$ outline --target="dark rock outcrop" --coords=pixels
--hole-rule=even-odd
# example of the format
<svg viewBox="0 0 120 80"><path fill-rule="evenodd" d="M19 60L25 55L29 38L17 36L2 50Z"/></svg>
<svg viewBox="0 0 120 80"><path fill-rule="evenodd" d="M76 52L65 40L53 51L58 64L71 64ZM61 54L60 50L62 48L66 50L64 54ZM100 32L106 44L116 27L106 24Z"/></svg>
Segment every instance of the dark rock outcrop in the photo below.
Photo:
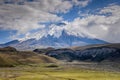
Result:
<svg viewBox="0 0 120 80"><path fill-rule="evenodd" d="M38 54L43 54L56 49L53 49L55 48L49 47L47 48L38 49L32 50L35 52L40 53Z"/></svg>
<svg viewBox="0 0 120 80"><path fill-rule="evenodd" d="M112 60L120 59L120 49L112 47L92 47L94 48L90 48L82 50L74 50L67 48L61 49L57 49L47 50L47 49L42 53L44 54L55 58L60 60L69 61L75 61L73 60L82 61L89 61L100 62L105 60L109 60L114 61ZM34 50L34 51L39 53L42 51L40 50L36 50L38 51Z"/></svg>

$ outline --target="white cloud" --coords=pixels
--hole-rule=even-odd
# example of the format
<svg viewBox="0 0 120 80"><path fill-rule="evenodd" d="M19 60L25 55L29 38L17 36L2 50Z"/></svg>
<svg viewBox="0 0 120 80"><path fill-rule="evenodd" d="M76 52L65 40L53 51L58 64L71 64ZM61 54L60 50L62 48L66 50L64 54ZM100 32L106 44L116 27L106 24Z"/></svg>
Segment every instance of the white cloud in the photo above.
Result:
<svg viewBox="0 0 120 80"><path fill-rule="evenodd" d="M73 6L74 5L75 5L72 1L66 0L33 0L33 2L26 0L0 0L0 29L5 29L16 30L20 33L25 33L30 31L36 29L42 28L44 26L40 27L42 26L37 23L42 22L50 22L48 21L54 22L61 21L62 19L62 17L56 15L55 13L65 13L69 11ZM85 1L80 1L79 4L81 3L81 6L84 6L88 4L85 4L87 0L84 2Z"/></svg>
<svg viewBox="0 0 120 80"><path fill-rule="evenodd" d="M7 1L14 2L12 3L5 4L3 3L5 0L0 0L0 29L15 30L19 32L17 34L12 36L12 38L16 38L19 39L21 34L25 34L25 37L21 38L23 39L36 38L38 39L49 34L58 37L60 36L62 30L65 29L69 34L78 36L94 38L98 38L109 42L120 42L119 33L120 35L120 6L118 5L110 5L106 7L105 7L98 12L99 13L95 15L91 14L84 15L83 14L84 18L77 18L72 22L66 22L66 25L59 27L55 25L53 25L46 29L44 25L37 24L40 22L58 22L63 20L63 18L59 16L56 15L56 13L67 13L73 6L77 6L84 7L88 5L88 3L92 0L80 0L82 1L76 0L70 0L72 1L66 0L34 0L33 2L29 2L26 0L6 0ZM33 33L29 33L31 32L29 31L36 30L38 29L40 30ZM18 5L21 1L22 5Z"/></svg>
<svg viewBox="0 0 120 80"><path fill-rule="evenodd" d="M51 25L48 29L44 28L41 29L41 30L31 34L32 33L28 33L24 39L35 38L39 39L40 38L49 34L50 35L54 35L52 36L59 37L61 35L61 31L64 30L66 30L68 34L77 36L93 38L96 38L110 42L116 42L114 43L120 42L120 37L119 39L120 31L120 6L118 5L111 5L107 7L105 7L98 12L99 14L93 15L91 14L86 16L88 17L80 18L76 18L74 21L70 22L65 21L63 22L67 24L62 26L61 27L56 25ZM112 15L107 16L106 13L110 13ZM105 14L103 15L98 15L100 14Z"/></svg>
<svg viewBox="0 0 120 80"><path fill-rule="evenodd" d="M70 1L58 0L37 0L33 2L27 2L26 5L27 5L38 10L41 10L47 12L57 13L64 12L65 13L66 12L73 6ZM67 6L66 7L66 5L67 5Z"/></svg>
<svg viewBox="0 0 120 80"><path fill-rule="evenodd" d="M72 1L75 5L84 7L88 5L88 3L92 1L93 0L72 0Z"/></svg>
<svg viewBox="0 0 120 80"><path fill-rule="evenodd" d="M38 10L37 10L25 5L20 6L18 5L3 5L5 6L0 5L0 18L1 16L0 24L0 28L7 29L17 30L17 31L21 32L25 32L35 29L41 28L41 27L38 23L38 22L51 21L57 21L62 20L62 18L57 16L58 15L47 13L49 12L45 12Z"/></svg>
<svg viewBox="0 0 120 80"><path fill-rule="evenodd" d="M81 34L85 34L82 36L86 37L84 36L92 37L104 40L109 42L113 42L117 43L120 42L120 37L119 39L120 31L120 6L118 5L111 5L107 7L105 7L98 12L99 14L94 15L90 14L92 15L87 15L87 17L85 17L81 19L82 18L77 18L71 23L70 24L67 28L70 32L70 33L79 34L81 37ZM110 15L107 14L109 13ZM101 14L103 15L98 15Z"/></svg>

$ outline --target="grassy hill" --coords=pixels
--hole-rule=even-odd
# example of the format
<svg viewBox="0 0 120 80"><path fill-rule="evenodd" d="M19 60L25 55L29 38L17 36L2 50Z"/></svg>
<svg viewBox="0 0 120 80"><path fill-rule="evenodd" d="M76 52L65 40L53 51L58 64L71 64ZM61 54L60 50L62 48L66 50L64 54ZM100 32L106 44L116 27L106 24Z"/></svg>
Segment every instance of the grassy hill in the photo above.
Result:
<svg viewBox="0 0 120 80"><path fill-rule="evenodd" d="M10 67L18 65L34 64L37 63L37 64L42 63L54 63L58 61L55 59L42 54L37 54L33 52L29 51L18 51L14 48L10 47L6 47L4 48L0 48L0 67Z"/></svg>

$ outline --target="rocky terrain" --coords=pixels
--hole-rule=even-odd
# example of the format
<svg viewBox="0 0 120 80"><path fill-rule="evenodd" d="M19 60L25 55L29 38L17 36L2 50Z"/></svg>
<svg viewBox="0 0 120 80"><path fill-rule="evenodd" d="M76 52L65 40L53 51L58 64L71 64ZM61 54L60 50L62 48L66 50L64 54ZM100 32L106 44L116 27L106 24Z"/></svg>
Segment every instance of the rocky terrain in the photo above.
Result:
<svg viewBox="0 0 120 80"><path fill-rule="evenodd" d="M109 69L114 70L112 69L120 70L120 64L119 66L120 60L120 45L118 44L106 44L102 45L98 45L84 46L83 48L81 47L68 48L54 49L51 48L51 50L48 48L47 47L45 51L45 48L43 53L42 50L44 49L37 49L33 51L36 52L39 54L43 54L47 55L51 57L53 57L57 59L68 63L68 62L73 65L75 61L76 62L78 63L75 63L75 64L89 68L92 67L90 68L95 68L95 65L98 69L98 67L104 69ZM81 62L85 62L85 64L81 64Z"/></svg>
<svg viewBox="0 0 120 80"><path fill-rule="evenodd" d="M52 48L40 49L36 49L33 51L41 54L44 54L49 56L57 58L57 59L71 61L76 60L80 61L78 60L89 61L94 61L98 62L108 59L113 61L114 60L118 58L116 57L120 57L120 49L118 45L115 47L115 44L110 44L112 45L108 44L104 45L106 44L102 45L98 45L94 46L96 45L93 46L93 44L90 48L90 46L83 49L81 48L83 47L69 48L64 48L56 49Z"/></svg>

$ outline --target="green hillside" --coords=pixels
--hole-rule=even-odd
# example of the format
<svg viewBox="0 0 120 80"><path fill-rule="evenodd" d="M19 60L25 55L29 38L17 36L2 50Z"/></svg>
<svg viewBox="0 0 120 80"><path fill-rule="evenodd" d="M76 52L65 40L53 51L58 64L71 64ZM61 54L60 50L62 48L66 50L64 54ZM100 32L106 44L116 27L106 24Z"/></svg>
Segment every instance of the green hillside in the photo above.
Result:
<svg viewBox="0 0 120 80"><path fill-rule="evenodd" d="M29 51L18 51L14 48L10 47L5 47L7 48L0 48L0 67L10 67L20 65L34 64L38 63L36 64L43 63L54 63L58 61L55 59L42 54L37 54L33 52Z"/></svg>

